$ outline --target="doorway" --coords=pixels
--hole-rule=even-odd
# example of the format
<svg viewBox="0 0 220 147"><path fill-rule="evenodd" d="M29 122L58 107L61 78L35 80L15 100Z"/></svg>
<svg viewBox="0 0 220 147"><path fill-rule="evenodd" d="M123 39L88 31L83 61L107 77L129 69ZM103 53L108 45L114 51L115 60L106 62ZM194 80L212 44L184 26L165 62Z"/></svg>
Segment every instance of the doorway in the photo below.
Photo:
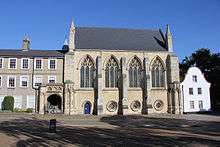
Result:
<svg viewBox="0 0 220 147"><path fill-rule="evenodd" d="M87 101L84 105L84 114L90 114L91 110L91 106L90 102Z"/></svg>
<svg viewBox="0 0 220 147"><path fill-rule="evenodd" d="M48 113L53 113L51 114L57 113L61 113L62 112L61 109L62 101L61 96L60 96L56 94L54 94L50 95L47 99L47 107Z"/></svg>

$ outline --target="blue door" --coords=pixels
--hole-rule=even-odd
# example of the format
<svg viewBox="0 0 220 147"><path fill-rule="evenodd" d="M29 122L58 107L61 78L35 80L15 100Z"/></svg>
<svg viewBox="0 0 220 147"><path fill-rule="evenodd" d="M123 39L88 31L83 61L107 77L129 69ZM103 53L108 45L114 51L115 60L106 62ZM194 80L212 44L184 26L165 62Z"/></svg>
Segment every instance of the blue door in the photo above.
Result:
<svg viewBox="0 0 220 147"><path fill-rule="evenodd" d="M91 107L89 102L86 102L84 108L84 114L90 114L90 111Z"/></svg>

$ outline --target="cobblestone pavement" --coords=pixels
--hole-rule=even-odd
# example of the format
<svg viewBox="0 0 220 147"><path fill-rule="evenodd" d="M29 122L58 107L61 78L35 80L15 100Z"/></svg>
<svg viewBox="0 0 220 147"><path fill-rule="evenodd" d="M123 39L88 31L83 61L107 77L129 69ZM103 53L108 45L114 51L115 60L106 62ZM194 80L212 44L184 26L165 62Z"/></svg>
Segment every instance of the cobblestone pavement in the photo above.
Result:
<svg viewBox="0 0 220 147"><path fill-rule="evenodd" d="M15 146L82 146L170 146L220 146L220 115L195 114L179 115L157 114L151 114L144 116L140 115L120 116L108 116L76 115L72 116L60 115L48 115L28 114L0 113L0 147ZM50 133L48 129L49 119L57 118L57 129L56 133Z"/></svg>

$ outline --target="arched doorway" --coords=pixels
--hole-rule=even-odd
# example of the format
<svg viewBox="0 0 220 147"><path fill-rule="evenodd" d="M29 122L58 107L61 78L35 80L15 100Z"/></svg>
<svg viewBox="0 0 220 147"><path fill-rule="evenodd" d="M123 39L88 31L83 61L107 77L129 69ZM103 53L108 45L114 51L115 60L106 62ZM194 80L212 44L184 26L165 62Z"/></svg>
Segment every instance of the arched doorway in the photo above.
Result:
<svg viewBox="0 0 220 147"><path fill-rule="evenodd" d="M54 94L50 95L47 99L47 107L48 113L61 113L62 112L61 108L62 102L61 96L60 96L56 94Z"/></svg>
<svg viewBox="0 0 220 147"><path fill-rule="evenodd" d="M90 114L91 112L91 105L89 101L87 101L84 105L84 114Z"/></svg>

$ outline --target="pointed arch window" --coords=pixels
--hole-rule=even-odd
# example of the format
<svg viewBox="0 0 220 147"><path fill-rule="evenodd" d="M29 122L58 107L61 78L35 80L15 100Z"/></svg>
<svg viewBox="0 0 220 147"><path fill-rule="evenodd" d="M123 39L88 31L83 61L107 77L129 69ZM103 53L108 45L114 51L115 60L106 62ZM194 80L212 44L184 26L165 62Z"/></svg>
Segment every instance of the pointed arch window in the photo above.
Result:
<svg viewBox="0 0 220 147"><path fill-rule="evenodd" d="M156 59L152 65L151 75L152 79L152 87L164 87L165 85L165 71L163 66L160 60L158 59Z"/></svg>
<svg viewBox="0 0 220 147"><path fill-rule="evenodd" d="M129 65L129 87L141 87L141 85L142 73L141 75L142 70L140 61L136 58L138 57L134 57L131 61Z"/></svg>
<svg viewBox="0 0 220 147"><path fill-rule="evenodd" d="M89 56L85 57L87 58L84 58L83 62L81 63L80 74L80 87L85 88L89 88L94 87L94 73L95 71L94 64Z"/></svg>
<svg viewBox="0 0 220 147"><path fill-rule="evenodd" d="M109 87L113 88L118 87L119 70L119 67L117 62L114 57L111 57L108 61L106 65L105 72L105 87Z"/></svg>

